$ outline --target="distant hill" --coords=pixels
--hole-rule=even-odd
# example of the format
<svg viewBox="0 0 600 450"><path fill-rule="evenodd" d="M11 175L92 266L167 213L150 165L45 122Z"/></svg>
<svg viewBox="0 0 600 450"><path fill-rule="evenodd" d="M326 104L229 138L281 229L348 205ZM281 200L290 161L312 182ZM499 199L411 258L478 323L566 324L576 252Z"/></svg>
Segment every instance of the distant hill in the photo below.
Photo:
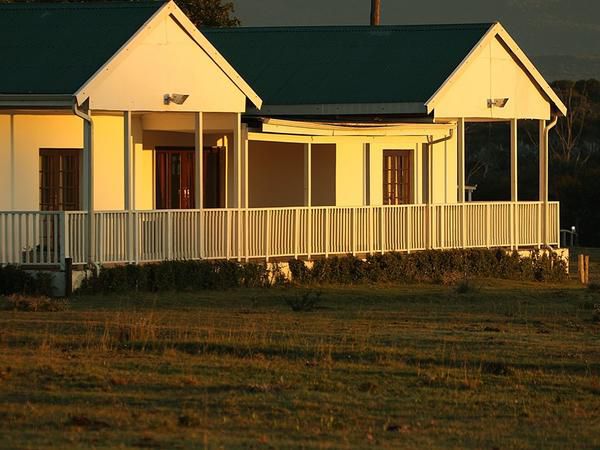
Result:
<svg viewBox="0 0 600 450"><path fill-rule="evenodd" d="M535 65L549 82L557 80L565 80L600 79L600 56L577 56L555 55L546 55L544 56L537 56L532 58Z"/></svg>

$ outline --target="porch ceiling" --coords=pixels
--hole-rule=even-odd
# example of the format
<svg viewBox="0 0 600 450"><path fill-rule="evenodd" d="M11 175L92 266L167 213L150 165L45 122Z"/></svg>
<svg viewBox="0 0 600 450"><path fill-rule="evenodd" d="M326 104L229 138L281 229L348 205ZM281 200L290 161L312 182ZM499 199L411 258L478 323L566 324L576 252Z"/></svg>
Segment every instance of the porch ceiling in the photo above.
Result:
<svg viewBox="0 0 600 450"><path fill-rule="evenodd" d="M340 122L333 123L321 122L297 121L267 118L262 120L262 132L266 133L296 135L313 136L428 136L434 133L444 133L454 128L455 122L437 123L404 123L400 122L383 124L366 123Z"/></svg>
<svg viewBox="0 0 600 450"><path fill-rule="evenodd" d="M172 113L168 112L160 113L153 112L151 113L142 113L136 114L141 117L142 127L145 131L166 131L188 133L195 133L195 113ZM224 113L203 113L203 132L231 132L236 126L236 114Z"/></svg>

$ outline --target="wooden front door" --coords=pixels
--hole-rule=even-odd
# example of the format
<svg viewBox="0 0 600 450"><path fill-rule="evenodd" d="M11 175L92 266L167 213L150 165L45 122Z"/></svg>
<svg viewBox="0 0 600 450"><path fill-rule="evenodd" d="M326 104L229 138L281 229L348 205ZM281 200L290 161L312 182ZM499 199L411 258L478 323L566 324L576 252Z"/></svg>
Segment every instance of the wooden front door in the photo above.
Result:
<svg viewBox="0 0 600 450"><path fill-rule="evenodd" d="M383 155L383 204L390 205L411 204L412 200L412 152L407 150L384 150Z"/></svg>
<svg viewBox="0 0 600 450"><path fill-rule="evenodd" d="M195 208L195 178L194 163L195 157L193 149L157 149L156 154L156 209L191 209Z"/></svg>

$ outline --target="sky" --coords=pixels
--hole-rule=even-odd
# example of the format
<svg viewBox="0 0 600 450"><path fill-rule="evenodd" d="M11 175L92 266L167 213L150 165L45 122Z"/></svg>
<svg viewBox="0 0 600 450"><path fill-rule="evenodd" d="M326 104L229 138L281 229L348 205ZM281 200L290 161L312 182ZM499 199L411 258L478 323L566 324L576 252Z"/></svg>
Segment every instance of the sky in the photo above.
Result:
<svg viewBox="0 0 600 450"><path fill-rule="evenodd" d="M528 55L548 64L565 64L567 60L572 64L585 65L584 70L593 74L598 70L596 78L600 78L600 0L382 0L382 24L466 23L500 21ZM244 26L336 25L368 24L370 12L370 0L233 0L237 15Z"/></svg>

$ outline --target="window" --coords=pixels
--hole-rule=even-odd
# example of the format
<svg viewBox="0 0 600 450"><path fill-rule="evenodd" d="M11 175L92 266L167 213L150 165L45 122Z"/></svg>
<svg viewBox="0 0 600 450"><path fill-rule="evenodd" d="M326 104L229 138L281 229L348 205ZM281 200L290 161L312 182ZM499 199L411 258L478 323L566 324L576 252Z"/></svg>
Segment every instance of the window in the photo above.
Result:
<svg viewBox="0 0 600 450"><path fill-rule="evenodd" d="M412 202L412 152L407 150L384 150L383 155L383 203L386 205L393 205L408 204Z"/></svg>
<svg viewBox="0 0 600 450"><path fill-rule="evenodd" d="M80 187L81 153L81 149L40 149L40 210L45 211L68 211L80 209Z"/></svg>

